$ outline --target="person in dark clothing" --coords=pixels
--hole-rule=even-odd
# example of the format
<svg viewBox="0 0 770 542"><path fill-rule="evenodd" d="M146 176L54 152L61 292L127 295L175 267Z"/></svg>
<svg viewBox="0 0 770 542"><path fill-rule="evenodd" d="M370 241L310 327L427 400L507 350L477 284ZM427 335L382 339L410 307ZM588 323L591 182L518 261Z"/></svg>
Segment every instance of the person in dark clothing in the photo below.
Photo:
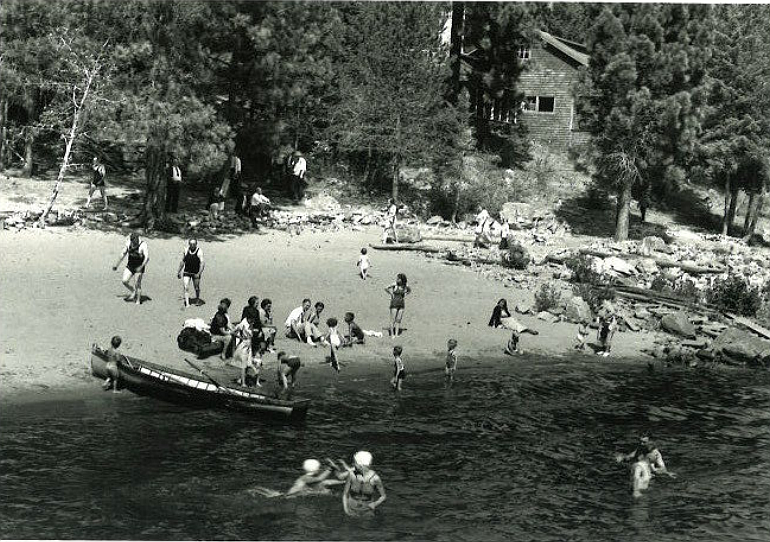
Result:
<svg viewBox="0 0 770 542"><path fill-rule="evenodd" d="M167 182L166 186L167 190L166 197L165 212L177 213L178 209L179 195L182 182L182 177L181 170L177 163L174 161L167 167Z"/></svg>
<svg viewBox="0 0 770 542"><path fill-rule="evenodd" d="M502 298L504 299L500 299L494 308L490 319L488 325L490 327L496 328L501 327L502 323L502 318L506 318L511 316L510 312L509 312L506 299Z"/></svg>
<svg viewBox="0 0 770 542"><path fill-rule="evenodd" d="M354 321L355 317L354 312L345 312L344 320L348 325L348 334L344 338L345 340L342 346L351 346L354 344L364 344L364 340L365 334L358 324Z"/></svg>
<svg viewBox="0 0 770 542"><path fill-rule="evenodd" d="M88 208L94 193L97 189L99 190L103 200L103 210L107 211L108 205L108 200L106 194L106 186L105 182L106 170L105 166L99 161L98 157L94 157L92 164L93 176L89 188L89 192L85 206Z"/></svg>
<svg viewBox="0 0 770 542"><path fill-rule="evenodd" d="M178 269L178 278L183 279L184 307L190 306L189 290L191 282L195 291L195 296L194 301L200 302L200 279L205 266L202 249L198 246L196 239L190 239L184 253Z"/></svg>
<svg viewBox="0 0 770 542"><path fill-rule="evenodd" d="M127 265L122 278L122 284L132 293L125 299L128 301L134 300L136 304L140 304L142 300L141 292L143 275L144 275L149 258L149 253L146 241L142 240L137 232L130 233L130 235L119 260L113 265L113 270L116 270L124 258L128 257ZM135 276L135 287L130 286L130 280Z"/></svg>
<svg viewBox="0 0 770 542"><path fill-rule="evenodd" d="M224 346L220 357L224 360L231 342L233 327L227 313L232 302L226 297L220 301L217 312L212 319L210 325L210 330L212 342L221 342Z"/></svg>
<svg viewBox="0 0 770 542"><path fill-rule="evenodd" d="M248 301L248 304L242 310L241 320L245 319L252 322L252 330L254 338L253 341L255 345L265 340L265 337L262 328L262 321L260 313L259 298L256 296L251 296Z"/></svg>

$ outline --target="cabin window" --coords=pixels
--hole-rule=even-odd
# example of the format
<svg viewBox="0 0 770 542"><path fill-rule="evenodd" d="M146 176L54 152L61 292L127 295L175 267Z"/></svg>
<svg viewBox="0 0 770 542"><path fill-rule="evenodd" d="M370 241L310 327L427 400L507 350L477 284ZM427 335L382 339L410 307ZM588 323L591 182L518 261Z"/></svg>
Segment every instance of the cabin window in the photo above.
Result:
<svg viewBox="0 0 770 542"><path fill-rule="evenodd" d="M547 113L553 113L555 110L555 98L552 96L527 96L521 107L524 111Z"/></svg>
<svg viewBox="0 0 770 542"><path fill-rule="evenodd" d="M522 46L518 48L517 55L520 60L525 61L530 59L531 49L527 46Z"/></svg>

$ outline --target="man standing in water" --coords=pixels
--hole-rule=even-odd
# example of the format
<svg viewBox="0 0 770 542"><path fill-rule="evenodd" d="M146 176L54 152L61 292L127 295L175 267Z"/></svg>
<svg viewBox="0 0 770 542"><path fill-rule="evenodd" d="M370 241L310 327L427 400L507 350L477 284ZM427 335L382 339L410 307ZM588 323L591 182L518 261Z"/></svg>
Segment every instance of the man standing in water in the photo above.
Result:
<svg viewBox="0 0 770 542"><path fill-rule="evenodd" d="M135 300L136 304L141 304L141 286L142 280L149 258L147 243L139 237L138 233L132 232L119 259L113 267L115 271L127 254L128 259L126 268L123 273L122 284L132 293L126 299L126 301ZM135 287L130 286L130 281L132 277L136 277L135 282Z"/></svg>
<svg viewBox="0 0 770 542"><path fill-rule="evenodd" d="M200 302L200 279L205 266L203 258L203 253L197 243L197 239L189 239L188 247L185 251L178 270L178 278L183 279L184 307L190 306L189 291L190 283L192 283L195 291L195 297L194 301Z"/></svg>
<svg viewBox="0 0 770 542"><path fill-rule="evenodd" d="M354 466L346 480L342 499L344 512L349 516L360 517L372 517L377 507L386 500L386 493L382 482L378 474L371 468L372 454L366 451L359 451L353 456ZM375 500L375 492L378 496Z"/></svg>
<svg viewBox="0 0 770 542"><path fill-rule="evenodd" d="M631 481L634 497L641 497L641 491L647 489L654 474L665 474L672 478L676 478L676 474L668 471L662 457L662 455L651 439L648 434L643 434L639 440L639 444L634 451L627 454L616 454L616 461L617 463L632 461Z"/></svg>

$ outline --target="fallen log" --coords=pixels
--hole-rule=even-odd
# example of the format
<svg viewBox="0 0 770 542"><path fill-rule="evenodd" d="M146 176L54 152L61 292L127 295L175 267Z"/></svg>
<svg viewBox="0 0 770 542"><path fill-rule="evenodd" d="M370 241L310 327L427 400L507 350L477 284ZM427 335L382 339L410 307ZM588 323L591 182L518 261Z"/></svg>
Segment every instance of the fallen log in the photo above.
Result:
<svg viewBox="0 0 770 542"><path fill-rule="evenodd" d="M612 287L615 291L616 295L639 301L644 301L650 303L655 303L675 308L685 308L692 311L713 314L721 314L719 310L714 307L691 302L687 300L652 290L628 286L616 285Z"/></svg>
<svg viewBox="0 0 770 542"><path fill-rule="evenodd" d="M746 328L752 332L765 338L770 340L770 330L764 327L759 325L744 317L739 316L732 313L726 313L726 316L733 320L737 324Z"/></svg>
<svg viewBox="0 0 770 542"><path fill-rule="evenodd" d="M713 266L700 266L678 262L666 258L646 257L634 254L616 253L605 252L591 249L582 248L578 250L580 254L593 256L603 258L616 257L623 260L636 261L640 259L649 259L655 262L658 267L665 268L673 268L677 267L690 274L696 275L701 274L718 274L726 272L725 266L711 267Z"/></svg>
<svg viewBox="0 0 770 542"><path fill-rule="evenodd" d="M372 249L390 251L413 251L429 253L438 253L443 251L442 249L422 244L408 244L395 243L391 244L371 244L369 245Z"/></svg>
<svg viewBox="0 0 770 542"><path fill-rule="evenodd" d="M459 242L466 243L470 243L474 242L475 238L474 236L450 235L446 235L436 234L434 235L423 235L422 238L423 240L444 241Z"/></svg>

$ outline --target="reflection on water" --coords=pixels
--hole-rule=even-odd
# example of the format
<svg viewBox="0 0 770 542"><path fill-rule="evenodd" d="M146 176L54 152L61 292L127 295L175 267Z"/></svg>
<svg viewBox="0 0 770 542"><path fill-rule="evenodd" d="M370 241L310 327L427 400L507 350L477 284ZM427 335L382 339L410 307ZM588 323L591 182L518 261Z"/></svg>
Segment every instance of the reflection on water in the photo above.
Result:
<svg viewBox="0 0 770 542"><path fill-rule="evenodd" d="M115 396L97 391L83 400L7 408L0 416L0 538L446 540L737 540L770 540L770 378L763 372L664 371L651 374L638 368L522 359L520 363L460 370L453 386L445 387L441 370L410 375L400 396L389 390L388 376L344 378L332 385L303 388L303 393L316 399L304 428L264 425L234 414L181 408L125 393ZM256 485L286 490L306 457L346 457L361 448L372 450L389 497L373 521L350 520L343 515L339 494L288 499L268 499L251 491ZM631 449L638 431L651 430L661 446L666 462L679 479L655 479L648 493L638 501L631 499L626 471L611 460L615 451Z"/></svg>

